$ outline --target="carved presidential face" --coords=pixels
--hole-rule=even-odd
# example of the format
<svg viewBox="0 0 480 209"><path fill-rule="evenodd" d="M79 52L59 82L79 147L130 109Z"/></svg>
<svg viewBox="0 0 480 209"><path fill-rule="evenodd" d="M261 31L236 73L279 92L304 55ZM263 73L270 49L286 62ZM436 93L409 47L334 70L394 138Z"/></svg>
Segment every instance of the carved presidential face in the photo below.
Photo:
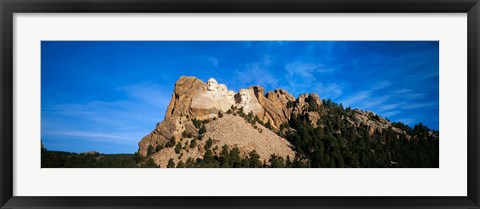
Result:
<svg viewBox="0 0 480 209"><path fill-rule="evenodd" d="M207 90L210 91L216 91L218 87L218 83L214 78L210 78L207 82Z"/></svg>
<svg viewBox="0 0 480 209"><path fill-rule="evenodd" d="M244 104L250 101L250 97L249 93L247 89L242 89L238 92L240 93L241 103Z"/></svg>
<svg viewBox="0 0 480 209"><path fill-rule="evenodd" d="M227 89L226 85L222 84L219 84L218 87L218 89L222 95L226 95L227 91Z"/></svg>
<svg viewBox="0 0 480 209"><path fill-rule="evenodd" d="M229 96L233 97L235 94L235 92L231 90L228 90L226 94L228 96Z"/></svg>

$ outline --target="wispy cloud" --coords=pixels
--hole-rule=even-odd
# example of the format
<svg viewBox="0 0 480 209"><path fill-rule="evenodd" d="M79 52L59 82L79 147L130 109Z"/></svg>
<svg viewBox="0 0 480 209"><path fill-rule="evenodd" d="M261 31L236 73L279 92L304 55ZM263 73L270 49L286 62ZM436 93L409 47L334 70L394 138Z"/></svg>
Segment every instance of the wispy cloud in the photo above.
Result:
<svg viewBox="0 0 480 209"><path fill-rule="evenodd" d="M380 90L387 87L391 85L391 82L387 81L381 81L379 82L374 84L370 89L366 90L362 90L342 100L342 103L346 105L357 105L355 104L361 103L363 107L369 107L383 104L386 101L392 96L390 95L386 95L378 97L375 97L372 95L375 91Z"/></svg>
<svg viewBox="0 0 480 209"><path fill-rule="evenodd" d="M403 123L407 124L411 124L417 121L411 118L401 118L397 120L400 121Z"/></svg>
<svg viewBox="0 0 480 209"><path fill-rule="evenodd" d="M404 88L393 90L389 90L392 84L390 81L382 81L372 85L369 89L359 91L354 94L341 99L340 101L346 106L350 106L373 111L384 117L396 117L403 114L409 110L424 108L428 108L438 106L438 102L421 102L425 97L425 93L415 93L411 88ZM420 119L415 120L411 118L396 119L407 124L414 123Z"/></svg>
<svg viewBox="0 0 480 209"><path fill-rule="evenodd" d="M414 73L408 76L407 79L413 81L419 81L427 79L438 78L439 76L439 72L417 72L419 73Z"/></svg>
<svg viewBox="0 0 480 209"><path fill-rule="evenodd" d="M109 132L111 133L105 132L96 132L86 131L68 130L65 130L61 131L52 131L45 134L46 137L54 136L66 138L77 139L86 139L90 141L96 141L98 140L107 141L110 143L119 143L121 144L130 143L131 140L138 135L137 133L127 132Z"/></svg>
<svg viewBox="0 0 480 209"><path fill-rule="evenodd" d="M246 64L244 69L239 70L235 71L234 76L232 83L236 83L238 87L239 86L245 87L252 85L259 85L265 87L276 87L278 83L278 79L268 70L271 63L270 57L266 56L261 60L254 63L250 63Z"/></svg>
<svg viewBox="0 0 480 209"><path fill-rule="evenodd" d="M383 80L385 81L381 81L375 84L371 89L374 90L379 90L387 87L391 85L393 83L390 81Z"/></svg>
<svg viewBox="0 0 480 209"><path fill-rule="evenodd" d="M213 65L215 67L219 67L219 60L217 58L213 57L208 57L207 59L209 63Z"/></svg>
<svg viewBox="0 0 480 209"><path fill-rule="evenodd" d="M382 103L378 108L377 106L377 110L383 112L391 110L397 109L406 104L405 102L398 102L400 103L388 104Z"/></svg>
<svg viewBox="0 0 480 209"><path fill-rule="evenodd" d="M316 93L317 93L323 98L335 99L341 96L343 92L342 87L342 86L336 83L329 83L325 84L321 83L318 83L316 86Z"/></svg>
<svg viewBox="0 0 480 209"><path fill-rule="evenodd" d="M390 86L392 82L386 81L381 81L374 84L367 90L362 90L356 93L341 100L342 103L347 106L357 107L365 109L375 109L378 111L383 112L398 108L402 103L392 103L390 100L396 95L403 92L399 91L388 94L378 94L377 92L382 90Z"/></svg>
<svg viewBox="0 0 480 209"><path fill-rule="evenodd" d="M168 87L162 84L156 83L149 82L143 83L133 85L125 86L118 89L125 92L127 96L132 98L137 99L148 104L162 107L166 107L166 106L170 100L172 89L174 87Z"/></svg>
<svg viewBox="0 0 480 209"><path fill-rule="evenodd" d="M401 111L391 111L387 112L383 112L380 114L384 117L389 117L397 115L401 113Z"/></svg>
<svg viewBox="0 0 480 209"><path fill-rule="evenodd" d="M300 76L304 79L311 80L315 78L315 73L323 73L332 72L332 69L328 68L325 66L321 64L307 63L297 61L286 65L285 67L287 71L287 76L291 78Z"/></svg>
<svg viewBox="0 0 480 209"><path fill-rule="evenodd" d="M386 106L392 106L392 104L388 104L387 105L388 101L392 98L392 95L385 95L381 96L374 96L364 100L361 103L363 108L369 108L378 107L383 108ZM397 104L393 104L394 105L399 105Z"/></svg>
<svg viewBox="0 0 480 209"><path fill-rule="evenodd" d="M364 101L370 98L372 93L372 91L370 90L366 91L361 91L350 96L345 99L341 100L341 103L346 106L354 106L354 105Z"/></svg>
<svg viewBox="0 0 480 209"><path fill-rule="evenodd" d="M406 94L412 92L412 89L402 88L403 89L399 89L391 91L391 93L396 94Z"/></svg>
<svg viewBox="0 0 480 209"><path fill-rule="evenodd" d="M413 109L424 108L437 106L439 105L438 102L430 102L426 103L411 103L407 104L402 107L404 109Z"/></svg>
<svg viewBox="0 0 480 209"><path fill-rule="evenodd" d="M318 78L320 74L331 74L334 70L328 67L323 64L313 63L299 61L295 61L285 65L286 72L285 79L288 83L289 86L287 88L294 94L299 94L309 90L310 89L320 94L321 97L331 98L335 98L339 97L342 93L342 86L336 83L331 82L327 83L321 82ZM315 89L311 89L312 85Z"/></svg>

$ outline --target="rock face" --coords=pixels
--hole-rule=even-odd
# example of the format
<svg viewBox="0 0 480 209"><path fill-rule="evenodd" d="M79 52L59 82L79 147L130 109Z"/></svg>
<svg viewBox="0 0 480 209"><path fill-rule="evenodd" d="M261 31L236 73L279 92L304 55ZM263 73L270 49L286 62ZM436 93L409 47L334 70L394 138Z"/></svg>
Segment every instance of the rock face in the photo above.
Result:
<svg viewBox="0 0 480 209"><path fill-rule="evenodd" d="M261 118L264 123L270 121L273 128L279 128L281 124L287 123L292 115L307 115L312 125L317 126L317 123L320 118L318 111L322 104L320 97L314 93L300 95L297 99L286 91L282 89L278 89L268 92L264 96L264 88L257 86L249 87L250 92L253 92L258 102L261 106L254 114Z"/></svg>
<svg viewBox="0 0 480 209"><path fill-rule="evenodd" d="M308 119L313 127L317 127L318 120L320 119L319 110L321 109L322 103L321 99L320 98L317 94L313 93L309 94L303 94L299 96L295 103L294 109L292 113L294 115L303 115L307 116Z"/></svg>
<svg viewBox="0 0 480 209"><path fill-rule="evenodd" d="M204 119L213 118L220 111L225 112L233 106L237 108L243 108L245 113L247 114L251 111L256 115L262 115L264 111L256 96L253 88L245 89L241 89L238 93L228 90L227 86L223 84L219 84L215 79L211 78L205 83L194 77L189 77L183 76L176 82L174 90L165 118L168 118L176 116L186 116L190 118Z"/></svg>
<svg viewBox="0 0 480 209"><path fill-rule="evenodd" d="M404 134L404 131L392 126L390 122L387 120L372 112L358 109L353 109L354 115L354 121L348 121L351 123L355 125L356 126L366 126L368 127L368 131L370 135L373 135L375 131L382 133L384 129L392 128L392 130L399 134Z"/></svg>
<svg viewBox="0 0 480 209"><path fill-rule="evenodd" d="M272 127L277 128L282 124L288 123L293 110L293 105L295 101L295 97L294 97L286 91L281 89L270 91L264 96L264 91L262 87L258 87L258 94L260 98L260 103L263 107L265 111L265 115L263 121L266 122L271 121Z"/></svg>
<svg viewBox="0 0 480 209"><path fill-rule="evenodd" d="M194 96L204 91L206 85L200 80L194 77L190 77L182 76L176 83L172 97L166 112L165 119L170 118L174 116L182 116L198 114L203 114L209 111L201 110L199 113L193 111L195 110L191 108L192 100Z"/></svg>
<svg viewBox="0 0 480 209"><path fill-rule="evenodd" d="M261 118L262 118L264 114L264 110L262 106L259 102L258 98L255 94L254 86L250 88L246 89L240 89L240 90L238 94L236 102L238 102L236 105L237 108L243 108L244 113L248 113L251 112Z"/></svg>

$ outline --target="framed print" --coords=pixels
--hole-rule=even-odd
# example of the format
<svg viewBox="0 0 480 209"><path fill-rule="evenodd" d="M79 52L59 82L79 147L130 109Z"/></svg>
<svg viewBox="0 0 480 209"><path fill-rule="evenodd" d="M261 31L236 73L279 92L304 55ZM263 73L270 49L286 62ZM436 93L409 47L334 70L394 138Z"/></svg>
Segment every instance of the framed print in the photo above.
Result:
<svg viewBox="0 0 480 209"><path fill-rule="evenodd" d="M2 208L202 208L211 207L234 208L274 208L278 207L355 208L369 207L404 208L479 208L478 153L478 110L479 6L477 0L457 1L305 1L165 1L5 1L0 3L2 12L1 79L1 201Z"/></svg>

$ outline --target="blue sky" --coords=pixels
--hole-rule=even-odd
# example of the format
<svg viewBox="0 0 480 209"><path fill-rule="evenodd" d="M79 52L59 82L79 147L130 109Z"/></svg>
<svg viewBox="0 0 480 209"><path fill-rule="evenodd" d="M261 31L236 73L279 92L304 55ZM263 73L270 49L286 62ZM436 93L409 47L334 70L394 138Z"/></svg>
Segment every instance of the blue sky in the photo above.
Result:
<svg viewBox="0 0 480 209"><path fill-rule="evenodd" d="M439 43L434 41L290 41L79 41L42 41L41 138L47 149L80 152L95 150L104 153L133 153L138 149L137 142L155 128L156 123L162 121L176 81L182 75L195 76L205 81L212 76L235 91L253 85L263 86L267 91L279 88L285 89L295 96L308 92L316 92L323 99L330 99L347 107L371 110L393 121L400 121L412 126L419 121L438 131L439 121Z"/></svg>

